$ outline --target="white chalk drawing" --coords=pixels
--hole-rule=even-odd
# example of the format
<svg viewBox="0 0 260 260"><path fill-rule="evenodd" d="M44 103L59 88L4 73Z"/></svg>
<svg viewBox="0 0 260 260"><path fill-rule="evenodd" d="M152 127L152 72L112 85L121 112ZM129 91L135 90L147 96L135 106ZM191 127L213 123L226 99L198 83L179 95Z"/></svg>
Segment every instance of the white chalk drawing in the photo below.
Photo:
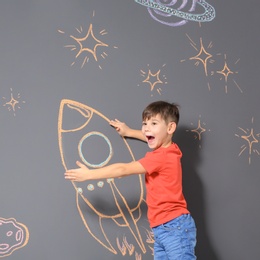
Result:
<svg viewBox="0 0 260 260"><path fill-rule="evenodd" d="M206 123L201 120L201 115L199 115L199 118L195 126L195 128L185 130L187 131L185 132L190 132L194 133L194 139L197 140L198 140L199 146L200 149L201 147L202 134L208 131L210 132L211 130L206 128ZM192 128L194 125L192 122L191 124Z"/></svg>
<svg viewBox="0 0 260 260"><path fill-rule="evenodd" d="M148 64L146 69L141 69L140 72L141 76L145 78L144 79L142 82L146 87L147 84L150 88L151 97L152 96L153 96L155 91L160 95L161 95L163 88L162 90L162 86L168 84L167 79L165 75L162 71L166 64L163 64L161 69L150 69L150 65ZM139 84L138 86L140 86Z"/></svg>
<svg viewBox="0 0 260 260"><path fill-rule="evenodd" d="M72 43L64 46L72 51L76 52L75 59L71 64L71 66L75 64L76 60L79 59L82 61L81 68L83 68L85 64L90 61L94 62L99 63L100 59L101 58L105 59L108 55L107 51L110 45L102 39L108 32L104 29L98 32L94 28L93 23L90 23L86 33L85 30L81 25L79 28L76 28L76 32L77 36L75 35L70 35L69 38L71 39ZM59 29L58 32L65 35L65 32ZM117 49L119 47L113 46L113 48ZM102 69L101 65L99 64L99 68ZM95 12L93 12L93 17L95 16ZM82 59L79 58L82 57Z"/></svg>
<svg viewBox="0 0 260 260"><path fill-rule="evenodd" d="M105 248L115 255L121 252L122 255L133 255L139 259L141 254L147 253L147 248L151 252L149 245L154 242L149 232L150 228L146 228L145 235L141 235L139 224L139 221L142 215L141 204L145 203L142 177L138 174L125 178L107 179L81 183L71 181L76 193L76 202L78 211L85 226L90 235ZM96 110L84 104L72 100L64 99L60 104L58 123L58 139L61 158L64 169L74 168L76 160L80 160L90 168L98 168L117 161L116 157L120 156L124 156L127 162L135 160L132 152L128 144L125 139L120 137L116 131L109 124L109 119ZM112 221L113 225L118 228L124 227L129 234L123 238L115 237L111 237L106 231L106 224L108 220ZM134 182L130 189L129 182ZM116 147L112 144L116 142Z"/></svg>
<svg viewBox="0 0 260 260"><path fill-rule="evenodd" d="M172 26L172 27L181 26L185 24L189 21L196 22L210 22L215 18L216 14L214 7L209 4L204 0L135 0L136 3L146 6L151 17L156 21L161 23L165 25Z"/></svg>
<svg viewBox="0 0 260 260"><path fill-rule="evenodd" d="M19 93L16 95L13 94L13 90L14 89L10 88L11 94L10 92L10 96L9 98L3 97L4 102L3 106L8 108L7 109L12 112L13 112L13 115L16 116L16 111L17 109L21 109L21 104L23 104L26 102L22 100L21 99L20 101L21 97L20 93Z"/></svg>
<svg viewBox="0 0 260 260"><path fill-rule="evenodd" d="M241 151L240 149L239 156L240 156L245 153L248 157L248 163L251 164L253 154L260 156L260 152L259 148L257 150L257 144L259 147L260 136L260 129L257 133L253 126L254 124L254 117L252 117L251 122L252 126L250 128L246 128L238 127L239 131L240 129L240 134L235 134L235 136L243 140L244 144L241 147Z"/></svg>
<svg viewBox="0 0 260 260"><path fill-rule="evenodd" d="M235 69L231 69L232 66L235 67L241 59L237 59L231 66L227 59L227 54L215 53L211 50L213 46L213 42L209 42L207 46L203 43L203 40L200 36L200 41L199 45L194 42L188 34L187 36L191 45L196 52L196 54L188 59L190 61L195 61L195 66L202 65L205 76L209 82L207 83L209 92L211 89L211 78L215 75L219 75L219 80L224 80L224 85L225 93L228 94L228 83L232 80L234 86L238 89L240 93L244 93L237 82L236 83L235 76L239 73ZM222 67L217 67L212 65L217 63L215 62L217 61L223 64ZM183 62L187 61L187 58L180 61Z"/></svg>
<svg viewBox="0 0 260 260"><path fill-rule="evenodd" d="M0 217L0 258L6 257L11 255L14 251L19 249L27 245L29 238L29 232L27 227L23 224L16 221L16 219L12 218L5 219L5 218Z"/></svg>

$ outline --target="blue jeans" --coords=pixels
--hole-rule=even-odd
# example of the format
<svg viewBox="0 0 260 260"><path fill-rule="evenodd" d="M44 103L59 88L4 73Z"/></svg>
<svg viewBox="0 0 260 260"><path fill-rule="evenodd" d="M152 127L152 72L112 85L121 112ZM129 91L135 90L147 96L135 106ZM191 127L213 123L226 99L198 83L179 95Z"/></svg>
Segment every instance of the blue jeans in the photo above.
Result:
<svg viewBox="0 0 260 260"><path fill-rule="evenodd" d="M195 223L193 219L190 214L185 214L161 225L157 226L152 229L154 236L154 260L195 260L196 258L195 254L196 238L196 228Z"/></svg>

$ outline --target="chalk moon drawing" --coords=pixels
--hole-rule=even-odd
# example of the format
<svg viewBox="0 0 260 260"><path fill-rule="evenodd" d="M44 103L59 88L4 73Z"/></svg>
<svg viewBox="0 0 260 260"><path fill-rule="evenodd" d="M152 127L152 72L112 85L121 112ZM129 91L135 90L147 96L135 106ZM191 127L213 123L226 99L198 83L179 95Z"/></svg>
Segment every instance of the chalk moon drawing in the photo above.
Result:
<svg viewBox="0 0 260 260"><path fill-rule="evenodd" d="M72 100L64 99L60 104L58 123L58 139L61 158L65 170L76 167L75 163L77 159L81 161L90 169L97 168L116 162L121 161L129 162L135 160L132 152L128 144L124 138L120 137L116 131L109 124L109 119L96 110L84 104ZM147 252L138 227L138 222L141 216L141 211L140 206L144 199L144 195L142 179L140 175L134 175L126 178L121 178L82 182L79 183L71 181L76 193L76 202L78 211L85 226L88 231L100 244L113 253L117 255L117 251L111 243L112 238L106 233L103 225L102 220L111 218L118 227L127 227L143 253ZM131 183L131 188L128 184Z"/></svg>

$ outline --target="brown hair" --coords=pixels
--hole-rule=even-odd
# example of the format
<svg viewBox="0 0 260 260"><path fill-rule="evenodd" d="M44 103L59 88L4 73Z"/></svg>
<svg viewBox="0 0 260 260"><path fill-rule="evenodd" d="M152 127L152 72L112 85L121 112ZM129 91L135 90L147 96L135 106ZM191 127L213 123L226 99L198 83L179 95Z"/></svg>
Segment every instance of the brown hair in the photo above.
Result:
<svg viewBox="0 0 260 260"><path fill-rule="evenodd" d="M144 120L149 119L153 116L156 116L158 113L166 123L173 122L175 122L177 126L178 124L180 115L179 114L179 105L175 104L176 103L171 103L164 101L157 101L148 105L144 110L142 114L142 119Z"/></svg>

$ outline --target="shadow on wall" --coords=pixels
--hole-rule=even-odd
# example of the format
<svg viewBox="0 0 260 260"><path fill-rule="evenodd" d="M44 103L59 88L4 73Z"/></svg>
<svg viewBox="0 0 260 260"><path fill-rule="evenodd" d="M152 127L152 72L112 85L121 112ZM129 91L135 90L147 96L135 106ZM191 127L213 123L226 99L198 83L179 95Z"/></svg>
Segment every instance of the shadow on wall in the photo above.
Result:
<svg viewBox="0 0 260 260"><path fill-rule="evenodd" d="M188 207L196 223L197 229L197 238L196 255L198 260L210 259L211 260L218 260L217 256L211 244L209 236L207 231L205 211L203 187L199 176L197 172L197 167L201 162L200 153L200 149L198 143L194 141L194 133L190 131L186 131L190 127L179 126L179 127L174 136L173 141L177 143L182 151L183 155L182 159L183 175L183 191L188 204Z"/></svg>

